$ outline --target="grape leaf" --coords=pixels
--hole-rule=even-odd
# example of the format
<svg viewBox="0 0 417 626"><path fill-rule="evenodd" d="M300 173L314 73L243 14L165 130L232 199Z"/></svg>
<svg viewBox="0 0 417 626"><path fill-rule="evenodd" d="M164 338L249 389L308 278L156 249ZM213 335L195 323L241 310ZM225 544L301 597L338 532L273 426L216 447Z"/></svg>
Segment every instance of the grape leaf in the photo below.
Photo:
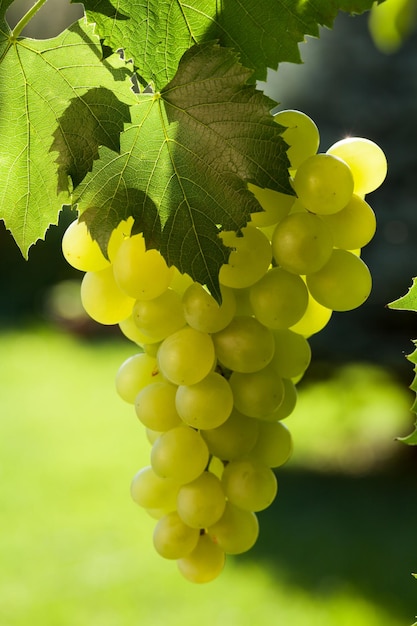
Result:
<svg viewBox="0 0 417 626"><path fill-rule="evenodd" d="M71 185L67 175L73 175L76 183L92 165L99 144L105 144L117 150L119 133L129 113L127 103L132 101L130 74L118 54L102 63L100 41L93 28L81 20L56 38L45 40L15 39L5 25L3 12L7 5L3 2L0 6L0 21L4 22L0 34L0 80L1 84L0 147L0 217L12 233L25 257L32 243L43 237L49 225L56 222L63 204L70 203ZM84 111L84 117L74 117L68 125L63 115L71 102L76 102ZM94 88L95 105L93 108L87 93ZM82 161L78 158L82 151L86 152ZM115 105L124 98L125 104Z"/></svg>
<svg viewBox="0 0 417 626"><path fill-rule="evenodd" d="M159 89L174 77L181 55L193 44L216 40L222 45L231 47L239 53L242 64L254 70L253 80L265 80L268 67L275 69L281 61L301 63L298 43L303 41L306 35L319 36L319 25L331 27L340 8L350 13L359 13L371 8L374 0L305 0L297 2L293 0L193 0L145 0L137 4L127 0L84 0L87 18L96 24L98 31L106 44L114 50L124 48L127 58L133 58L135 66L144 83L152 83Z"/></svg>
<svg viewBox="0 0 417 626"><path fill-rule="evenodd" d="M119 155L104 147L100 151L100 158L79 187L78 208L95 238L105 251L110 232L121 220L132 214L136 221L136 230L143 231L147 246L159 248L169 264L175 266L209 288L219 299L218 273L221 265L227 261L230 250L225 247L218 236L221 229L239 231L260 207L253 195L247 188L247 181L293 195L288 176L287 145L281 137L282 129L269 114L274 102L246 82L251 72L238 63L232 50L213 44L194 46L183 55L176 76L158 93L139 95L137 105L131 108L132 122L121 135L121 151Z"/></svg>
<svg viewBox="0 0 417 626"><path fill-rule="evenodd" d="M407 294L388 304L389 308L399 310L405 310L417 312L417 277L413 279L412 284L407 293Z"/></svg>
<svg viewBox="0 0 417 626"><path fill-rule="evenodd" d="M389 304L389 308L397 310L404 310L417 312L417 278L413 278L412 285L409 290L405 295ZM414 365L415 378L409 388L417 394L417 341L413 341L413 343L416 348L410 355L407 355L407 359ZM399 440L410 445L417 445L417 421L415 424L415 430L409 435L405 437L399 438ZM414 413L417 413L417 398L411 408Z"/></svg>

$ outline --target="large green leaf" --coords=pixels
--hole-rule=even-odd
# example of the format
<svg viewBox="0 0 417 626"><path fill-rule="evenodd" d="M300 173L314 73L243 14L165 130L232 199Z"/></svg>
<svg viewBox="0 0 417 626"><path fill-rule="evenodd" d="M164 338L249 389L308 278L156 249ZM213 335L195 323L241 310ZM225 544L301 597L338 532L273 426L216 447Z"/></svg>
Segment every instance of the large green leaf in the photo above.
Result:
<svg viewBox="0 0 417 626"><path fill-rule="evenodd" d="M90 168L93 160L97 156L98 145L104 144L117 151L119 144L119 134L123 127L123 121L129 119L128 106L121 101L132 102L130 75L118 55L102 62L100 41L93 28L82 20L57 37L49 40L13 39L4 21L4 11L8 4L3 2L0 6L0 22L4 25L0 32L0 217L11 231L25 257L31 245L44 235L49 225L55 223L63 204L70 202L71 186L68 176L72 176L76 185ZM79 113L69 118L65 113L72 102L71 112ZM89 91L94 89L94 103Z"/></svg>
<svg viewBox="0 0 417 626"><path fill-rule="evenodd" d="M417 312L417 278L413 278L412 285L406 295L392 302L388 305L391 309L412 311ZM409 388L417 394L417 341L412 341L416 349L409 355L407 355L407 359L414 365L415 378ZM414 431L409 435L399 439L402 441L410 445L417 445L417 422L416 422ZM416 399L411 409L415 413L417 413L417 399Z"/></svg>
<svg viewBox="0 0 417 626"><path fill-rule="evenodd" d="M127 58L132 57L139 74L144 82L151 82L159 89L174 77L181 55L193 44L216 40L222 45L232 47L239 53L242 64L254 70L253 79L265 80L268 67L276 69L280 62L300 62L298 43L303 41L306 35L319 36L319 25L331 27L340 9L352 13L358 13L370 9L374 0L161 0L144 0L139 3L133 3L129 0L85 0L84 5L89 19L95 23L102 38L113 50L124 48Z"/></svg>
<svg viewBox="0 0 417 626"><path fill-rule="evenodd" d="M222 243L218 235L221 229L238 231L248 222L251 213L261 209L247 186L248 181L292 195L288 174L287 146L280 135L282 127L275 123L269 112L274 103L246 82L250 72L238 63L234 53L217 45L206 44L194 47L185 53L174 78L160 93L139 95L137 106L131 108L132 124L122 133L120 155L104 148L100 150L100 158L79 188L78 205L94 236L105 250L110 233L120 220L132 214L136 220L136 229L143 231L148 246L158 247L170 265L174 265L208 287L219 298L218 271L230 252Z"/></svg>

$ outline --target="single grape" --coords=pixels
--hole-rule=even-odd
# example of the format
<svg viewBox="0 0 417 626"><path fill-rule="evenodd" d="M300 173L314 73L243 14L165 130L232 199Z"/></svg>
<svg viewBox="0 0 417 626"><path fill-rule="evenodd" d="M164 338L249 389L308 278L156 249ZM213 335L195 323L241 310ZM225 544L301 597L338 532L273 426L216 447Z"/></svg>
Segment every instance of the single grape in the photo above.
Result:
<svg viewBox="0 0 417 626"><path fill-rule="evenodd" d="M149 384L138 393L135 399L135 407L136 415L144 426L156 431L163 432L182 424L182 422L175 405L175 398L177 390L176 386L164 381Z"/></svg>
<svg viewBox="0 0 417 626"><path fill-rule="evenodd" d="M114 279L112 266L109 267L97 272L87 272L84 276L81 285L81 289L80 293L83 306L88 315L94 320L103 325L112 325L118 323L131 315L132 310L135 300L121 291Z"/></svg>
<svg viewBox="0 0 417 626"><path fill-rule="evenodd" d="M257 439L259 428L259 420L248 417L233 409L232 413L226 421L216 428L201 431L201 435L205 441L211 454L220 459L227 460L232 460L244 456L249 453L254 446Z"/></svg>
<svg viewBox="0 0 417 626"><path fill-rule="evenodd" d="M144 353L140 353L132 356L124 361L117 371L115 383L117 392L122 399L129 403L134 404L137 394L150 383L162 381L162 377L158 369L156 359Z"/></svg>
<svg viewBox="0 0 417 626"><path fill-rule="evenodd" d="M227 420L231 413L233 408L233 396L232 391L228 382L223 376L215 372L211 372L202 380L195 384L187 386L183 385L178 387L175 400L176 408L182 420L188 425L198 429L209 429L218 427Z"/></svg>
<svg viewBox="0 0 417 626"><path fill-rule="evenodd" d="M308 291L304 282L300 277L285 270L280 267L272 268L254 285L250 289L250 301L256 318L263 324L271 329L287 328L297 322L303 315L307 307L308 301Z"/></svg>
<svg viewBox="0 0 417 626"><path fill-rule="evenodd" d="M250 417L261 418L274 412L284 400L284 386L281 378L277 376L275 369L270 364L261 370L251 373L232 372L229 382L233 392L235 408L242 413Z"/></svg>
<svg viewBox="0 0 417 626"><path fill-rule="evenodd" d="M350 169L353 175L354 185L354 192L359 195L364 195L373 191L379 187L385 179L387 172L387 161L383 150L375 143L371 140L359 137L348 137L337 142L330 147L327 151L328 154L339 158L346 162Z"/></svg>
<svg viewBox="0 0 417 626"><path fill-rule="evenodd" d="M250 458L258 461L272 468L276 468L281 466L286 463L292 454L293 446L292 438L290 432L286 426L279 421L272 422L268 421L261 421L259 433L257 441L250 453Z"/></svg>
<svg viewBox="0 0 417 626"><path fill-rule="evenodd" d="M160 343L157 338L154 339L145 334L140 331L135 322L133 316L133 309L132 314L125 319L119 322L119 327L122 333L131 341L142 347L147 343L149 344L153 341L156 345Z"/></svg>
<svg viewBox="0 0 417 626"><path fill-rule="evenodd" d="M130 490L131 496L135 503L144 508L149 509L165 509L173 512L176 508L176 502L180 484L169 478L163 478L157 475L151 466L146 466L137 472L132 480Z"/></svg>
<svg viewBox="0 0 417 626"><path fill-rule="evenodd" d="M265 464L253 459L232 460L225 468L222 477L222 481L226 495L229 501L236 506L242 509L255 512L263 510L270 506L275 498L278 489L276 476L270 468Z"/></svg>
<svg viewBox="0 0 417 626"><path fill-rule="evenodd" d="M296 406L297 400L297 390L295 385L292 380L284 378L282 380L284 387L284 397L283 401L275 412L269 415L262 418L262 420L270 421L274 422L278 420L282 420L289 416L294 410Z"/></svg>
<svg viewBox="0 0 417 626"><path fill-rule="evenodd" d="M286 216L276 227L272 239L273 255L277 264L287 271L296 274L305 275L319 270L329 259L333 248L333 239L329 228L319 216L304 212L299 212Z"/></svg>
<svg viewBox="0 0 417 626"><path fill-rule="evenodd" d="M150 341L161 341L171 334L184 327L186 323L182 306L181 297L174 291L169 288L156 298L148 300L137 300L133 306L132 317L140 332L149 337Z"/></svg>
<svg viewBox="0 0 417 626"><path fill-rule="evenodd" d="M333 237L333 242L335 247L350 250L361 248L371 241L376 229L376 220L374 212L368 203L360 197L354 194L351 200L342 210L337 213L329 215L322 215L321 218L327 225L330 229Z"/></svg>
<svg viewBox="0 0 417 626"><path fill-rule="evenodd" d="M274 355L272 363L277 373L280 377L289 379L297 377L305 372L309 365L311 360L311 349L307 339L303 336L288 329L283 330L277 330L273 332L275 347Z"/></svg>
<svg viewBox="0 0 417 626"><path fill-rule="evenodd" d="M193 528L205 528L213 524L220 519L223 514L226 504L226 499L222 484L219 478L206 470L196 479L180 487L177 497L177 510L178 514L185 524Z"/></svg>
<svg viewBox="0 0 417 626"><path fill-rule="evenodd" d="M217 357L221 364L227 368L235 371L244 372L252 372L263 368L271 361L274 351L274 342L272 332L257 320L255 318L247 316L240 316L234 318L227 327L212 336L213 342Z"/></svg>
<svg viewBox="0 0 417 626"><path fill-rule="evenodd" d="M198 528L192 528L186 525L175 510L160 519L154 528L153 539L154 546L159 555L167 559L178 559L187 555L195 548L198 542L200 534Z"/></svg>
<svg viewBox="0 0 417 626"><path fill-rule="evenodd" d="M251 306L250 299L250 288L233 289L236 302L236 316L253 316L253 310Z"/></svg>
<svg viewBox="0 0 417 626"><path fill-rule="evenodd" d="M308 211L319 214L332 214L342 209L351 199L354 189L354 182L352 173L348 165L341 159L330 154L317 154L306 159L298 168L293 181L293 185L298 197Z"/></svg>
<svg viewBox="0 0 417 626"><path fill-rule="evenodd" d="M155 298L163 293L169 286L174 274L174 269L168 267L164 259L158 251L154 249L146 250L145 241L142 234L137 234L124 240L120 246L113 260L113 268L116 281L121 289L128 295L136 299L147 300Z"/></svg>
<svg viewBox="0 0 417 626"><path fill-rule="evenodd" d="M287 128L282 134L283 138L290 147L287 151L287 154L293 169L297 169L307 158L315 154L319 148L320 138L318 128L312 119L302 112L295 110L284 110L274 114L274 121Z"/></svg>
<svg viewBox="0 0 417 626"><path fill-rule="evenodd" d="M369 296L372 285L372 280L370 272L366 264L357 256L345 250L335 249L326 265L317 272L307 277L307 286L313 297L324 306L335 311L346 311L359 307Z"/></svg>
<svg viewBox="0 0 417 626"><path fill-rule="evenodd" d="M209 458L209 454L207 446L199 433L195 430L187 426L183 425L171 429L161 434L154 443L151 452L151 464L156 474L164 478L170 478L182 484L196 479L205 469L208 463Z"/></svg>
<svg viewBox="0 0 417 626"><path fill-rule="evenodd" d="M309 296L307 308L302 318L294 325L289 329L294 332L304 336L306 338L311 336L322 330L327 324L329 322L332 315L332 310L320 304L309 293Z"/></svg>
<svg viewBox="0 0 417 626"><path fill-rule="evenodd" d="M191 385L195 384L207 376L213 368L215 363L215 352L213 342L211 336L206 333L202 333L190 327L185 327L168 336L162 343L158 351L158 365L163 375L171 382L178 385Z"/></svg>
<svg viewBox="0 0 417 626"><path fill-rule="evenodd" d="M223 265L220 269L219 277L220 283L226 286L234 288L242 288L247 287L253 284L262 277L270 265L272 258L272 254L270 242L264 234L255 227L248 225L242 229L242 236L238 236L234 231L224 231L219 234L224 244L232 249L229 258L228 263Z"/></svg>
<svg viewBox="0 0 417 626"><path fill-rule="evenodd" d="M296 198L290 195L284 194L268 188L262 188L249 183L248 188L254 195L263 209L263 211L257 212L251 214L251 222L253 226L260 227L270 226L277 223L288 214Z"/></svg>
<svg viewBox="0 0 417 626"><path fill-rule="evenodd" d="M177 563L179 571L188 581L196 583L204 583L209 582L218 577L224 568L225 560L225 552L216 544L215 544L207 534L202 534L199 539L196 548L190 554L185 557L178 559Z"/></svg>
<svg viewBox="0 0 417 626"><path fill-rule="evenodd" d="M182 300L184 314L186 321L190 326L199 331L209 333L213 333L217 332L229 324L233 318L236 310L236 303L233 291L229 288L221 286L222 302L220 306L213 297L203 286L198 283L194 283L185 290Z"/></svg>
<svg viewBox="0 0 417 626"><path fill-rule="evenodd" d="M97 241L92 238L85 222L75 219L67 228L62 238L62 251L65 259L71 266L81 271L87 272L91 271L96 272L104 269L110 267L110 262L103 254Z"/></svg>
<svg viewBox="0 0 417 626"><path fill-rule="evenodd" d="M224 550L225 554L241 554L251 549L256 542L259 534L259 524L257 516L254 512L241 509L237 507L230 502L227 502L225 510L221 518L214 524L207 529L208 534L217 545Z"/></svg>

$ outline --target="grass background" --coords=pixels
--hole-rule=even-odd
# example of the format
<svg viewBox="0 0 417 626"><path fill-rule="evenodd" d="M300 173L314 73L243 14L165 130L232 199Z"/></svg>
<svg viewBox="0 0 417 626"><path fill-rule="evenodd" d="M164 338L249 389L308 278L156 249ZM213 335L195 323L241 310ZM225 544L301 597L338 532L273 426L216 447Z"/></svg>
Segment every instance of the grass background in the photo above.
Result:
<svg viewBox="0 0 417 626"><path fill-rule="evenodd" d="M43 327L2 333L0 337L0 520L0 625L5 626L192 626L244 626L273 623L288 626L395 626L411 624L417 611L417 585L410 573L416 569L415 543L417 508L414 454L393 440L395 435L406 433L410 423L408 391L375 366L348 366L343 370L301 383L298 409L286 422L294 434L296 451L288 465L277 472L281 490L272 508L260 514L261 535L256 547L246 555L229 560L221 578L200 587L184 581L177 572L175 563L162 560L153 550L151 539L154 522L131 501L129 491L131 476L148 461L149 447L131 406L122 402L115 393L113 382L118 365L135 351L127 341L86 341Z"/></svg>

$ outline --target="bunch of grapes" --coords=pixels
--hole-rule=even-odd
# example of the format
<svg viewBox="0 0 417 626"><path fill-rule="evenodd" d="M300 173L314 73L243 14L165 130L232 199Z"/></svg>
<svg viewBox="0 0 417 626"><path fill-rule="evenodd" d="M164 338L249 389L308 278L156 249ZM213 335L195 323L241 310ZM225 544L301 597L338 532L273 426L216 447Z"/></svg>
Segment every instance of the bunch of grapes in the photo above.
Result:
<svg viewBox="0 0 417 626"><path fill-rule="evenodd" d="M183 577L194 582L209 582L222 572L226 554L242 554L255 544L260 529L256 513L270 506L278 492L275 470L288 460L292 451L291 433L283 422L293 411L297 398L296 386L310 363L309 337L324 328L334 311L345 311L361 306L371 291L371 275L359 252L373 237L376 225L374 212L364 198L381 184L386 174L386 158L377 144L362 138L347 138L336 143L325 153L317 153L320 135L312 119L297 111L281 111L275 120L287 129L282 134L288 144L289 174L295 196L248 185L264 210L253 214L241 233L220 232L224 244L232 249L228 263L221 267L219 277L223 302L219 305L206 288L167 264L158 251L146 248L142 234L131 235L132 221L123 221L111 236L106 260L82 221L72 222L63 238L63 251L68 262L85 273L81 286L81 299L88 314L101 324L119 324L122 333L138 347L137 352L123 363L116 374L116 389L123 400L132 404L151 445L149 465L139 470L131 482L131 498L156 519L153 540L156 551L167 559L176 560Z"/></svg>

